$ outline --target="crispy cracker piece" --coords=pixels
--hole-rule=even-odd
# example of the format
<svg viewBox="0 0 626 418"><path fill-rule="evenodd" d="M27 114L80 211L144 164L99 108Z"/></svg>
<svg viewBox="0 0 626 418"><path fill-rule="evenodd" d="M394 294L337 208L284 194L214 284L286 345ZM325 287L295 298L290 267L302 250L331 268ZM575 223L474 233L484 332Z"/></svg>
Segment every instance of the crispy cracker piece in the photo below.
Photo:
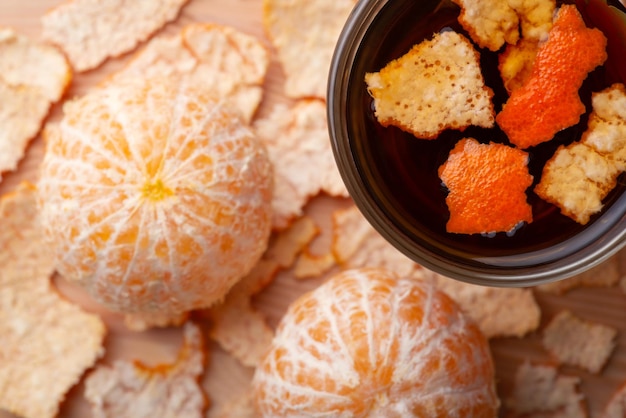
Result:
<svg viewBox="0 0 626 418"><path fill-rule="evenodd" d="M331 250L338 264L345 269L365 267L376 267L385 268L396 273L402 277L422 276L422 267L403 254L382 237L369 223L355 206L351 206L345 209L339 209L332 213L333 231Z"/></svg>
<svg viewBox="0 0 626 418"><path fill-rule="evenodd" d="M263 24L268 35L278 54L278 58L286 77L284 91L288 97L297 98L326 98L327 78L333 52L341 31L357 0L263 0Z"/></svg>
<svg viewBox="0 0 626 418"><path fill-rule="evenodd" d="M479 326L484 335L488 338L499 337L523 337L538 328L541 316L541 310L531 290L520 288L505 288L481 286L463 282L433 273L437 285L453 299Z"/></svg>
<svg viewBox="0 0 626 418"><path fill-rule="evenodd" d="M557 294L563 294L572 289L579 287L611 287L615 285L619 282L621 275L619 270L618 255L612 257L608 260L595 267L573 277L548 283L542 284L535 287L542 292Z"/></svg>
<svg viewBox="0 0 626 418"><path fill-rule="evenodd" d="M336 165L330 143L326 119L326 109L323 101L315 100L301 100L289 109L283 105L277 105L268 117L256 121L255 128L257 135L265 144L274 167L274 216L273 225L275 229L283 229L295 218L302 215L304 207L311 197L323 192L333 196L348 197L348 193Z"/></svg>
<svg viewBox="0 0 626 418"><path fill-rule="evenodd" d="M404 55L388 64L378 72L366 73L365 80L369 94L374 98L375 115L382 126L394 125L422 139L435 139L444 129L455 129L462 130L471 125L489 128L494 125L493 91L485 85L480 66L478 53L467 38L452 31L435 34L432 39L424 41L414 46Z"/></svg>
<svg viewBox="0 0 626 418"><path fill-rule="evenodd" d="M624 382L612 395L600 414L599 418L622 418L626 416L626 382Z"/></svg>
<svg viewBox="0 0 626 418"><path fill-rule="evenodd" d="M154 0L141 2L118 0L72 0L64 3L46 13L41 20L43 38L59 47L64 51L75 70L80 72L95 68L108 58L118 56L135 48L140 42L144 41L168 22L174 20L183 6L189 0Z"/></svg>
<svg viewBox="0 0 626 418"><path fill-rule="evenodd" d="M263 316L251 306L251 297L269 285L280 270L291 268L298 255L311 241L319 233L319 229L313 220L307 216L303 216L293 223L289 228L273 235L268 248L260 261L246 277L236 284L226 296L225 300L206 311L207 316L212 320L213 324L210 334L211 338L219 343L222 348L240 361L244 366L255 366L269 345L274 335L273 330L267 325Z"/></svg>
<svg viewBox="0 0 626 418"><path fill-rule="evenodd" d="M615 339L618 331L608 326L590 321L581 319L568 310L563 310L554 317L543 331L542 344L552 355L562 363L579 367L593 373L599 373L608 360L616 345Z"/></svg>
<svg viewBox="0 0 626 418"><path fill-rule="evenodd" d="M450 152L447 161L438 169L439 176L449 191L445 200L450 213L446 228L447 232L467 234L481 234L499 232L512 232L523 222L532 223L532 208L527 201L526 190L531 186L533 179L528 170L528 154L518 149L497 143L482 144L472 138L464 138L458 142Z"/></svg>
<svg viewBox="0 0 626 418"><path fill-rule="evenodd" d="M483 48L487 48L492 51L496 51L502 47L505 43L514 44L519 40L519 19L517 14L510 4L508 0L452 0L461 7L461 13L459 14L458 21L469 34L473 41Z"/></svg>
<svg viewBox="0 0 626 418"><path fill-rule="evenodd" d="M603 155L614 164L619 171L626 171L626 87L622 83L617 83L600 92L594 92L592 95L592 106L593 110L589 116L588 127L586 131L582 134L581 142L595 149L594 150Z"/></svg>
<svg viewBox="0 0 626 418"><path fill-rule="evenodd" d="M77 384L85 370L91 367L104 352L102 344L106 330L104 324L97 316L86 313L76 306L62 299L52 286L50 278L54 271L54 256L49 252L39 225L34 186L23 183L12 193L4 196L0 202L0 292L0 333L2 340L0 347L0 408L27 418L51 418L56 416L68 390Z"/></svg>
<svg viewBox="0 0 626 418"><path fill-rule="evenodd" d="M259 39L228 26L204 23L192 23L183 27L179 34L158 37L150 40L145 47L135 54L133 58L125 68L106 79L104 83L112 83L126 77L147 77L155 75L186 78L208 87L221 97L226 98L239 110L246 121L250 122L261 101L263 93L263 85L269 64L269 52Z"/></svg>
<svg viewBox="0 0 626 418"><path fill-rule="evenodd" d="M505 399L505 406L514 412L516 416L525 416L529 413L531 417L547 417L580 418L587 417L585 397L579 390L580 378L575 376L560 375L556 367L548 365L535 365L526 361L518 367L515 377L513 393L511 397Z"/></svg>
<svg viewBox="0 0 626 418"><path fill-rule="evenodd" d="M521 87L513 91L501 111L496 117L496 121L501 129L506 133L511 143L523 149L551 140L556 133L579 122L581 116L586 110L579 96L579 90L588 73L605 61L607 57L606 48L606 38L600 30L587 28L582 17L574 5L562 5L558 11L547 40L540 45L528 81Z"/></svg>
<svg viewBox="0 0 626 418"><path fill-rule="evenodd" d="M592 215L600 212L603 206L602 199L615 187L617 176L619 172L616 167L600 154L586 144L580 142L576 142L566 146L560 146L555 153L544 166L540 182L535 186L534 191L538 196L560 208L561 213L584 225L589 222Z"/></svg>
<svg viewBox="0 0 626 418"><path fill-rule="evenodd" d="M3 172L15 170L19 161L23 158L27 145L39 132L52 103L60 99L68 87L72 77L70 67L62 53L52 46L33 40L16 32L12 28L0 27L0 104L0 174L0 181Z"/></svg>
<svg viewBox="0 0 626 418"><path fill-rule="evenodd" d="M85 380L85 396L91 405L91 411L94 418L114 417L118 418L187 417L204 417L204 411L207 405L206 397L199 383L204 367L206 354L201 330L195 323L187 322L183 328L184 343L174 363L151 366L146 365L137 360L131 361L118 360L112 366L100 365Z"/></svg>

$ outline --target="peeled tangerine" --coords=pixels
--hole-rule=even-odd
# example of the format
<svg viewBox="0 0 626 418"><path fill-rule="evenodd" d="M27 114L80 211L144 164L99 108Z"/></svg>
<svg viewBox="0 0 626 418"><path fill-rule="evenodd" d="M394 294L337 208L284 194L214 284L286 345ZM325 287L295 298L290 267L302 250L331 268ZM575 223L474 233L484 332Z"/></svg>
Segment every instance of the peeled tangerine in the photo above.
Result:
<svg viewBox="0 0 626 418"><path fill-rule="evenodd" d="M226 105L198 86L167 79L130 79L95 90L81 98L65 103L63 120L46 131L46 148L39 185L39 200L42 222L56 254L58 271L66 278L82 285L100 302L117 311L176 313L207 306L222 298L229 288L251 269L268 245L271 217L271 166L265 152L251 132Z"/></svg>
<svg viewBox="0 0 626 418"><path fill-rule="evenodd" d="M476 325L464 315L454 302L431 282L399 277L389 271L376 268L363 268L344 271L334 276L315 290L302 296L291 305L281 321L271 346L257 367L253 380L254 404L261 417L425 417L496 417L499 403L495 390L494 368L487 341Z"/></svg>

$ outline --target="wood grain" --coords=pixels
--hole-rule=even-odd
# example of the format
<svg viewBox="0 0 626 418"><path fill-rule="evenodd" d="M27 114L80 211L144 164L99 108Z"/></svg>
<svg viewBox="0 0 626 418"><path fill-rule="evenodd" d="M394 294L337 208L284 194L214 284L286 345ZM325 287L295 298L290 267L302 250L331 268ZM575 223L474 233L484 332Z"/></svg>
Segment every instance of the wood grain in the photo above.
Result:
<svg viewBox="0 0 626 418"><path fill-rule="evenodd" d="M544 324L561 309L570 309L581 317L616 327L619 331L618 346L605 370L596 376L573 368L562 368L562 372L582 377L582 390L587 397L591 416L597 416L613 390L626 379L626 296L619 288L606 289L576 289L563 296L536 294L542 310ZM130 332L124 327L121 316L108 312L96 304L83 292L57 278L55 282L60 292L89 311L102 315L110 330L106 342L106 362L120 358L129 359L140 358L149 363L173 360L181 341L180 331L176 329L153 330L141 333ZM260 38L270 47L261 23L262 0L191 0L174 23L167 25L161 32L173 33L189 22L213 22L230 25ZM218 406L244 390L252 374L252 369L243 367L215 346L210 345L211 360L203 382L213 405L207 416L212 416ZM494 339L491 344L496 362L500 396L506 397L511 388L511 383L517 366L526 359L541 362L549 362L550 358L540 345L540 333L535 333L522 339L512 338ZM300 294L317 286L322 279L301 281L296 279L288 272L280 275L274 283L255 299L255 304L266 316L270 325L275 326L289 303ZM0 25L11 26L23 34L38 38L41 30L39 18L46 10L58 4L58 0L29 0L25 1L0 1ZM39 166L43 153L43 142L39 137L34 139L17 171L5 174L0 187L0 195L9 192L22 180L36 181ZM96 70L76 75L67 98L82 94L101 79L104 75L121 67L128 58L129 54L109 61ZM281 95L283 75L274 55L266 85L266 95L259 112L260 116L266 114L275 103L288 101ZM62 408L60 416L69 418L89 416L88 408L82 397L82 385L78 385L70 393ZM306 210L326 229L329 224L329 214L336 202L329 198L321 197L314 200ZM55 105L48 119L55 120L60 117L60 105ZM0 411L0 418L12 417ZM624 250L621 257L626 259Z"/></svg>

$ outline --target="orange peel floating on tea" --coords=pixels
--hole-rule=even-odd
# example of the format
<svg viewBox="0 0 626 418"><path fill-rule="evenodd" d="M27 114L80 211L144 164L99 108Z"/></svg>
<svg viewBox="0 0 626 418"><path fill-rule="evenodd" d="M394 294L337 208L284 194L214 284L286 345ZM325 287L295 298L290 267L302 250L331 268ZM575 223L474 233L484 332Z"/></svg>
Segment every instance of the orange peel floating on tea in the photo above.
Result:
<svg viewBox="0 0 626 418"><path fill-rule="evenodd" d="M526 190L533 182L527 166L528 154L522 151L502 144L493 143L483 144L471 138L465 138L458 142L450 153L447 160L439 169L439 176L449 191L445 201L451 214L445 228L449 232L467 234L480 234L496 232L511 232L522 222L532 223L532 207L527 203Z"/></svg>
<svg viewBox="0 0 626 418"><path fill-rule="evenodd" d="M501 111L496 117L496 122L507 135L511 143L523 149L551 140L557 132L576 124L585 111L585 107L581 101L578 92L587 74L606 60L606 38L600 30L587 28L580 14L574 5L563 5L558 11L547 40L539 46L530 77L524 86L513 91Z"/></svg>
<svg viewBox="0 0 626 418"><path fill-rule="evenodd" d="M188 0L153 0L146 2L127 2L123 0L74 0L65 2L50 10L41 18L42 30L42 37L62 49L77 72L93 69L110 57L115 57L132 50L141 42L147 39L168 22L174 20Z"/></svg>
<svg viewBox="0 0 626 418"><path fill-rule="evenodd" d="M496 417L499 403L495 390L493 365L487 341L475 324L464 315L453 301L429 282L401 277L382 268L350 269L334 276L314 290L301 296L291 304L279 324L271 347L257 367L252 381L255 406L260 416L276 418L291 416L325 417L330 416L394 416L399 414L406 417L465 416Z"/></svg>
<svg viewBox="0 0 626 418"><path fill-rule="evenodd" d="M0 201L0 290L0 333L2 340L0 347L0 408L26 418L52 418L58 415L60 406L69 390L79 382L84 372L91 367L104 353L103 342L106 332L105 325L97 316L87 313L62 298L51 283L51 277L54 272L54 258L47 245L39 221L34 186L22 182L15 191L4 195Z"/></svg>
<svg viewBox="0 0 626 418"><path fill-rule="evenodd" d="M60 99L67 89L72 78L70 66L61 52L52 46L29 38L10 28L0 27L0 104L0 174L1 181L3 172L15 170L19 162L23 157L28 144L36 137L40 130L52 104Z"/></svg>
<svg viewBox="0 0 626 418"><path fill-rule="evenodd" d="M420 138L433 139L446 129L463 130L471 125L489 128L494 125L493 91L486 85L481 71L478 53L466 37L451 31L434 34L433 38L415 45L404 55L390 62L378 72L366 73L365 78L368 92L374 100L374 113L379 123L384 126L395 126Z"/></svg>
<svg viewBox="0 0 626 418"><path fill-rule="evenodd" d="M233 285L251 270L266 249L271 227L272 171L266 152L247 125L226 104L198 86L161 78L133 79L98 89L65 104L63 121L48 130L39 191L43 225L55 251L59 272L67 279L85 287L96 300L112 309L126 313L146 313L175 314L211 305L222 298Z"/></svg>
<svg viewBox="0 0 626 418"><path fill-rule="evenodd" d="M93 417L140 418L151 418L156 416L202 418L208 402L199 381L204 371L206 353L201 329L195 323L187 322L183 327L183 345L175 362L170 364L147 365L138 360L132 361L118 360L111 366L101 365L88 375L85 381L85 397L90 404Z"/></svg>

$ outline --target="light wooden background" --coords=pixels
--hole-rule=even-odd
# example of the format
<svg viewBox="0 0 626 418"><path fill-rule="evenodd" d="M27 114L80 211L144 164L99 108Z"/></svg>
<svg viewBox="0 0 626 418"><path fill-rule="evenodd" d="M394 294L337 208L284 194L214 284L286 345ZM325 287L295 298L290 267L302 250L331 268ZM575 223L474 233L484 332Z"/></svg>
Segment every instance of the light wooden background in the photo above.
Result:
<svg viewBox="0 0 626 418"><path fill-rule="evenodd" d="M600 375L592 375L573 368L562 368L563 373L579 375L583 380L581 387L588 399L591 415L596 417L612 392L622 381L626 381L626 296L618 288L610 289L577 289L564 296L536 295L542 307L544 325L558 310L567 308L584 318L619 328L618 346L605 370ZM102 315L110 330L106 342L106 362L119 358L129 359L140 358L149 363L173 360L181 340L180 331L175 329L154 330L138 334L126 330L119 316L105 311L79 290L56 279L59 291L88 310ZM228 24L264 40L269 45L261 25L261 0L191 0L177 21L164 28L163 32L175 32L186 23L200 21ZM214 345L210 345L211 357L204 383L213 404L217 406L244 390L253 370L241 366ZM497 339L492 341L492 348L496 360L497 374L501 395L505 396L510 389L512 377L518 364L525 359L538 362L550 360L541 347L539 334L535 333L523 339ZM40 33L39 17L61 0L28 0L16 1L0 0L0 25L13 27L23 34L38 38ZM320 280L298 281L285 272L267 290L256 298L255 303L266 315L270 324L275 325L291 300L319 284ZM41 138L36 138L31 145L17 172L5 174L0 187L1 195L11 190L23 179L36 180L37 168L42 156L43 148ZM80 95L107 73L120 67L129 56L127 55L108 62L96 70L76 75L67 97ZM273 103L286 100L281 94L283 75L274 55L266 85L266 96L259 112L261 116L267 113ZM82 384L71 391L61 411L61 417L89 417L88 407L82 399ZM326 231L329 224L329 212L338 203L332 199L321 197L312 202L308 210ZM57 106L51 111L50 120L59 119L61 107ZM323 232L316 245L323 246L327 244L328 234ZM12 417L0 411L0 418ZM215 409L208 411L209 418Z"/></svg>

